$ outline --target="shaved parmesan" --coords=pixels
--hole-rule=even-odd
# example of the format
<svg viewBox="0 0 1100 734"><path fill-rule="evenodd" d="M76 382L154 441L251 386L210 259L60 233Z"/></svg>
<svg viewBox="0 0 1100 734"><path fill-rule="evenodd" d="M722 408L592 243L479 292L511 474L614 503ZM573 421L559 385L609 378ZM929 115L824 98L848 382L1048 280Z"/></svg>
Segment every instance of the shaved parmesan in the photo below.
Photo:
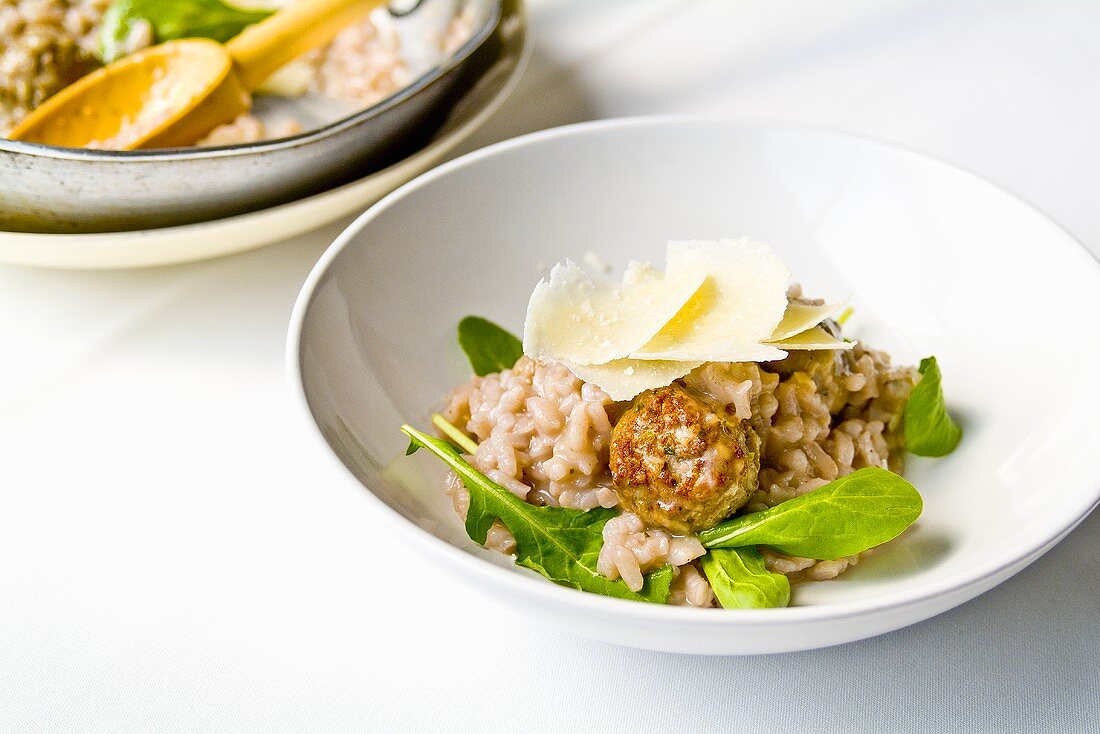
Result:
<svg viewBox="0 0 1100 734"><path fill-rule="evenodd" d="M596 385L608 393L612 400L619 401L629 400L646 390L669 385L702 364L702 362L656 361L637 360L626 358L599 365L577 365L566 362L567 367L582 381Z"/></svg>
<svg viewBox="0 0 1100 734"><path fill-rule="evenodd" d="M651 360L697 361L767 361L781 359L785 356L779 349L760 343L770 338L787 307L786 286L790 271L766 244L741 239L737 240L669 242L667 252L667 279L703 276L706 281L682 310L647 343L629 353L632 358Z"/></svg>
<svg viewBox="0 0 1100 734"><path fill-rule="evenodd" d="M769 342L776 342L809 330L817 326L843 309L844 303L816 305L805 304L792 301L788 304L780 322L771 335Z"/></svg>
<svg viewBox="0 0 1100 734"><path fill-rule="evenodd" d="M533 358L549 358L580 365L599 365L624 357L648 342L683 306L699 288L706 276L698 271L669 276L652 269L636 282L616 283L592 276L571 261L553 267L549 280L540 280L529 301L523 341L524 353Z"/></svg>
<svg viewBox="0 0 1100 734"><path fill-rule="evenodd" d="M644 263L632 260L628 263L622 279L624 284L632 285L659 279L663 277L664 273L649 263Z"/></svg>
<svg viewBox="0 0 1100 734"><path fill-rule="evenodd" d="M766 244L741 239L737 240L669 242L665 272L647 263L629 262L621 282L612 282L588 273L569 260L553 268L548 279L540 281L530 299L524 331L524 353L532 358L561 361L579 378L603 389L616 401L630 400L645 390L669 385L705 362L766 362L784 359L788 350L844 350L855 345L835 337L820 325L843 309L844 304L811 305L787 300L788 269ZM594 268L600 262L590 257Z"/></svg>
<svg viewBox="0 0 1100 734"><path fill-rule="evenodd" d="M857 342L840 340L818 325L813 328L779 341L771 342L774 346L786 350L794 351L801 350L845 350L853 348Z"/></svg>

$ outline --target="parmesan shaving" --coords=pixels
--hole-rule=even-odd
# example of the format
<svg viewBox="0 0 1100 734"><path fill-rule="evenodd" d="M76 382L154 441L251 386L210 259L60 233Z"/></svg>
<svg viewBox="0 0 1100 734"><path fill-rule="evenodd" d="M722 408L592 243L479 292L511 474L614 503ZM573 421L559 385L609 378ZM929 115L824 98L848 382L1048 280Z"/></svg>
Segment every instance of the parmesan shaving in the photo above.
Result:
<svg viewBox="0 0 1100 734"><path fill-rule="evenodd" d="M535 288L529 303L523 338L524 353L533 358L554 359L578 365L599 365L624 357L648 342L683 306L699 288L705 278L703 274L689 272L677 275L667 275L652 269L636 282L616 283L592 276L571 261L553 267L549 280L541 280Z"/></svg>
<svg viewBox="0 0 1100 734"><path fill-rule="evenodd" d="M548 279L540 280L530 299L524 330L524 353L535 359L562 361L580 379L604 389L614 401L630 400L643 391L669 385L705 362L765 362L785 359L788 350L850 350L855 344L838 339L820 325L843 309L844 303L815 305L787 300L788 269L766 244L744 239L734 240L669 242L666 272L647 263L629 262L621 282L613 282L591 274L569 260L554 267ZM603 271L607 265L590 253L585 260Z"/></svg>
<svg viewBox="0 0 1100 734"><path fill-rule="evenodd" d="M652 264L632 260L628 262L625 272L623 275L623 284L634 285L640 283L659 279L663 276L663 272L652 266Z"/></svg>
<svg viewBox="0 0 1100 734"><path fill-rule="evenodd" d="M779 341L773 342L774 346L790 351L807 350L847 350L853 348L857 343L853 341L845 341L835 337L819 325L813 328Z"/></svg>
<svg viewBox="0 0 1100 734"><path fill-rule="evenodd" d="M775 342L783 340L814 328L843 309L844 303L816 305L805 304L793 301L788 304L780 322L771 335L769 342Z"/></svg>
<svg viewBox="0 0 1100 734"><path fill-rule="evenodd" d="M661 329L651 341L629 353L632 358L651 360L739 362L777 360L786 356L780 349L761 343L770 338L783 316L787 306L786 287L790 273L782 261L767 245L743 238L738 240L669 242L667 252L667 278L705 277L704 284L681 311Z"/></svg>
<svg viewBox="0 0 1100 734"><path fill-rule="evenodd" d="M615 401L623 401L630 400L646 390L667 386L702 364L702 362L655 361L636 360L627 358L600 365L577 365L566 362L566 366L580 379L588 383L594 384L602 389Z"/></svg>

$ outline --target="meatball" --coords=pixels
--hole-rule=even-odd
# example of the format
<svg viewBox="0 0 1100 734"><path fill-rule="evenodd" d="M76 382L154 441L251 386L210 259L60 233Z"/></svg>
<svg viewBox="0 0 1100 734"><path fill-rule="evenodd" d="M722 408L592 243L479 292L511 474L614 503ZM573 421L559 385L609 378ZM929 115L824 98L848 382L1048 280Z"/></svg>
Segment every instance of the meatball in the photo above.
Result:
<svg viewBox="0 0 1100 734"><path fill-rule="evenodd" d="M757 487L760 462L760 439L747 422L716 411L699 394L676 384L641 393L613 428L610 449L610 466L616 491L623 507L649 523L677 533L689 533L712 527L746 503Z"/></svg>

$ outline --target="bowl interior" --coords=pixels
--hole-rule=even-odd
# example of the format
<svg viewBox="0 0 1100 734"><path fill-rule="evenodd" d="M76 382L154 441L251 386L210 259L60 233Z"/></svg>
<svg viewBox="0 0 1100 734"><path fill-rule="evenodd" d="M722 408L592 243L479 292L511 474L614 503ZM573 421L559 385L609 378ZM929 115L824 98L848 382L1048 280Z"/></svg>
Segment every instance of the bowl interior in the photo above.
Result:
<svg viewBox="0 0 1100 734"><path fill-rule="evenodd" d="M656 119L577 126L500 144L437 169L393 194L355 223L322 262L299 306L298 367L309 408L332 450L363 484L398 515L464 552L510 568L510 561L469 542L442 489L443 468L424 452L405 459L401 422L425 425L447 391L468 379L468 367L455 339L455 325L465 314L483 315L519 333L531 288L552 263L592 252L619 271L630 258L662 262L666 239L750 236L773 244L809 295L851 299L856 312L849 326L856 337L907 364L934 353L943 369L946 394L966 433L958 452L943 460L910 458L906 474L925 497L926 511L912 530L836 580L797 586L793 604L804 606L879 604L957 586L1023 559L1058 538L1095 505L1099 488L1093 463L1100 441L1090 418L1100 410L1100 394L1081 388L1080 379L1100 357L1100 343L1088 319L1100 277L1096 262L1057 226L1021 202L971 175L916 154L844 135L799 128L705 120Z"/></svg>

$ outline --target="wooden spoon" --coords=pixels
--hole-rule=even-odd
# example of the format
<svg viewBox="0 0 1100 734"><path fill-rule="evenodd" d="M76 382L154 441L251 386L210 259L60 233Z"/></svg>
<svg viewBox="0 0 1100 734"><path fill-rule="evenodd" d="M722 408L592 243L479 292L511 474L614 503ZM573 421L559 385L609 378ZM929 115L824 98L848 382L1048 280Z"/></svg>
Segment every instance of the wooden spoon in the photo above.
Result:
<svg viewBox="0 0 1100 734"><path fill-rule="evenodd" d="M150 47L93 72L57 93L21 122L9 135L11 139L67 147L83 147L120 150L190 146L219 125L230 122L251 108L251 92L276 70L307 51L329 42L338 32L382 4L384 0L297 0L260 23L249 27L225 45L206 39L182 39Z"/></svg>

